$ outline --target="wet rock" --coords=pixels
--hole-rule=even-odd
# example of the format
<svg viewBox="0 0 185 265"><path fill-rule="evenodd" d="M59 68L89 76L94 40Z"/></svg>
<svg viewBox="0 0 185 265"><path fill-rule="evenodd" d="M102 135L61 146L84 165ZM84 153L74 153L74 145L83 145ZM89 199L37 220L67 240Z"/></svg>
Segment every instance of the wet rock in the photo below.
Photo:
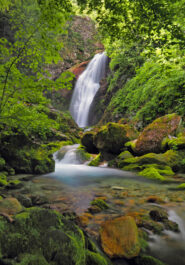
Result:
<svg viewBox="0 0 185 265"><path fill-rule="evenodd" d="M3 213L10 215L16 214L17 213L21 211L22 209L22 207L18 200L16 198L10 197L11 198L6 198L0 201L0 212Z"/></svg>
<svg viewBox="0 0 185 265"><path fill-rule="evenodd" d="M10 182L9 180L7 187L5 188L12 189L19 189L23 187L23 183L21 181L17 180L11 180Z"/></svg>
<svg viewBox="0 0 185 265"><path fill-rule="evenodd" d="M123 216L125 217L120 217L115 219L104 222L100 230L101 244L104 251L110 258L125 258L129 259L138 256L138 255L140 251L140 246L138 236L138 232L136 224L133 218L129 216Z"/></svg>
<svg viewBox="0 0 185 265"><path fill-rule="evenodd" d="M86 151L90 153L97 154L99 152L95 145L94 146L93 140L95 133L96 132L90 131L86 132L85 132L82 137L81 140L82 145L85 146Z"/></svg>
<svg viewBox="0 0 185 265"><path fill-rule="evenodd" d="M116 123L109 122L104 126L102 126L94 137L94 143L97 148L101 151L102 151L114 154L119 154L124 146L125 143L132 139L136 138L136 134L135 130L128 125L126 124L124 125Z"/></svg>
<svg viewBox="0 0 185 265"><path fill-rule="evenodd" d="M158 204L163 203L164 203L164 200L159 197L155 195L152 195L147 198L146 199L147 202L152 203L160 203Z"/></svg>
<svg viewBox="0 0 185 265"><path fill-rule="evenodd" d="M109 207L105 201L101 199L96 198L96 199L91 202L92 207L93 206L96 206L100 208L102 210L108 209Z"/></svg>
<svg viewBox="0 0 185 265"><path fill-rule="evenodd" d="M24 207L29 208L27 207L32 207L33 203L32 205L32 200L28 197L22 194L19 194L17 197L18 200Z"/></svg>
<svg viewBox="0 0 185 265"><path fill-rule="evenodd" d="M156 234L161 234L162 232L163 230L164 232L164 226L160 223L154 221L147 218L148 219L142 219L138 225L140 227L142 227L146 229L151 231Z"/></svg>
<svg viewBox="0 0 185 265"><path fill-rule="evenodd" d="M95 205L96 206L92 206L88 208L88 211L93 214L99 213L103 210L101 208Z"/></svg>
<svg viewBox="0 0 185 265"><path fill-rule="evenodd" d="M47 198L43 195L32 195L31 198L32 204L35 205L41 205L45 204L49 202Z"/></svg>
<svg viewBox="0 0 185 265"><path fill-rule="evenodd" d="M84 62L83 62L72 67L67 71L69 71L73 73L75 76L77 80L78 78L81 74L82 74L89 62L90 61L86 61Z"/></svg>
<svg viewBox="0 0 185 265"><path fill-rule="evenodd" d="M174 232L179 232L179 228L178 224L170 220L164 220L163 222L166 230L170 230Z"/></svg>
<svg viewBox="0 0 185 265"><path fill-rule="evenodd" d="M150 217L155 221L164 222L162 221L168 220L168 214L166 210L164 209L154 209L156 210L151 210L149 213Z"/></svg>
<svg viewBox="0 0 185 265"><path fill-rule="evenodd" d="M169 114L155 120L144 129L144 130L139 136L136 143L135 148L135 152L140 155L153 152L154 153L158 153L162 151L161 148L161 144L164 138L168 136L169 135L175 135L179 126L181 121L181 117L175 114Z"/></svg>

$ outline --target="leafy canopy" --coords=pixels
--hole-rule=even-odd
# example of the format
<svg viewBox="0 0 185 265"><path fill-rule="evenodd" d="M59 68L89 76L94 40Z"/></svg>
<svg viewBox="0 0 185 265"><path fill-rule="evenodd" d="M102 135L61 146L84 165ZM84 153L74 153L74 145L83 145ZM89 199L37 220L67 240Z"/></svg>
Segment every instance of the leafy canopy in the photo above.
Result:
<svg viewBox="0 0 185 265"><path fill-rule="evenodd" d="M69 82L74 77L69 73L64 73L58 78L56 82L52 81L49 73L45 70L47 65L53 63L57 63L61 58L59 52L62 47L62 43L58 38L66 33L63 26L73 10L69 0L64 1L60 0L26 0L18 1L8 0L10 1L1 0L1 5L0 9L1 15L0 26L1 30L0 41L0 107L0 124L1 128L17 128L25 133L29 133L35 130L45 130L52 125L51 121L46 114L45 108L49 101L43 96L47 90L58 89L71 86Z"/></svg>

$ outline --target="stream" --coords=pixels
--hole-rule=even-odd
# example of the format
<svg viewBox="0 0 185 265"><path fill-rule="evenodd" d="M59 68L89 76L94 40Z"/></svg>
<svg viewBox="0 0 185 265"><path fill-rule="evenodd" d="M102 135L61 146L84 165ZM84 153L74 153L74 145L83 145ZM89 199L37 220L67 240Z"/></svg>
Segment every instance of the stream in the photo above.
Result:
<svg viewBox="0 0 185 265"><path fill-rule="evenodd" d="M81 216L86 213L91 201L96 197L105 197L110 209L94 215L93 219L88 224L86 230L91 236L97 239L100 226L102 221L123 215L127 212L135 213L136 212L144 211L153 205L145 201L146 198L153 195L158 196L165 202L163 206L155 204L155 207L165 207L168 211L169 219L176 222L179 226L180 233L176 233L166 230L160 236L150 232L149 237L149 248L148 253L170 265L185 265L185 223L184 202L179 199L183 197L183 192L170 190L174 184L158 184L138 176L132 173L115 169L100 167L90 167L81 163L76 154L77 145L64 147L65 153L62 159L57 158L57 154L54 155L56 164L55 168L55 172L34 179L34 183L37 184L37 189L34 188L34 192L40 190L52 201L54 201L54 207L58 207L63 211L72 211ZM119 261L115 261L115 264L126 264Z"/></svg>

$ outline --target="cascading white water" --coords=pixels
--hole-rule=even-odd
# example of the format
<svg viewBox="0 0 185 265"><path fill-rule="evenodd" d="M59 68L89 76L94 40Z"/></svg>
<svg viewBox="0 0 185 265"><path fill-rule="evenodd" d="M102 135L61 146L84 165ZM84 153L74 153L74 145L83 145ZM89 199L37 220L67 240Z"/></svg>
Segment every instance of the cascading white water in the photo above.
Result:
<svg viewBox="0 0 185 265"><path fill-rule="evenodd" d="M72 116L78 125L78 126L84 128L82 127L88 126L88 119L90 107L97 92L100 86L100 82L103 77L104 77L106 68L107 61L108 57L103 53L99 53L94 56L94 57L88 65L86 69L79 77L75 86L74 92L72 98L70 106L70 111Z"/></svg>

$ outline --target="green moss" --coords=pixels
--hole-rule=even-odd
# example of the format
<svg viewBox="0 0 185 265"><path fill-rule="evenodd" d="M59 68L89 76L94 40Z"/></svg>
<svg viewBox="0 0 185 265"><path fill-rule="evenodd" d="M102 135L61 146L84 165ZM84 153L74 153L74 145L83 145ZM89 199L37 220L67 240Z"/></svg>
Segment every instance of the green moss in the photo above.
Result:
<svg viewBox="0 0 185 265"><path fill-rule="evenodd" d="M143 170L138 174L141 176L143 176L147 178L157 180L164 181L166 180L159 172L156 168L152 167L148 168L147 168Z"/></svg>
<svg viewBox="0 0 185 265"><path fill-rule="evenodd" d="M184 190L185 188L185 183L183 183L179 185L178 184L177 189Z"/></svg>
<svg viewBox="0 0 185 265"><path fill-rule="evenodd" d="M116 123L109 122L104 126L102 126L94 137L94 143L96 147L100 150L111 153L115 154L119 154L124 146L125 143L132 139L135 139L136 134L134 130L130 126L126 124L124 125Z"/></svg>
<svg viewBox="0 0 185 265"><path fill-rule="evenodd" d="M124 159L133 158L133 155L128 151L123 151L123 152L119 154L118 159L122 159L120 160Z"/></svg>
<svg viewBox="0 0 185 265"><path fill-rule="evenodd" d="M0 159L0 171L3 170L3 169L5 165L5 161L1 156Z"/></svg>
<svg viewBox="0 0 185 265"><path fill-rule="evenodd" d="M140 264L145 265L165 265L164 263L157 259L153 257L145 255L138 257L135 259L135 264L138 265L142 265Z"/></svg>
<svg viewBox="0 0 185 265"><path fill-rule="evenodd" d="M96 206L100 208L102 210L109 208L109 207L105 201L101 199L96 199L92 201L91 204L91 205Z"/></svg>
<svg viewBox="0 0 185 265"><path fill-rule="evenodd" d="M100 153L87 165L92 166L98 166L101 160L101 153Z"/></svg>
<svg viewBox="0 0 185 265"><path fill-rule="evenodd" d="M80 145L77 150L77 153L76 153L79 159L83 162L87 161L91 159L91 155L87 152L86 151L84 147L85 146Z"/></svg>
<svg viewBox="0 0 185 265"><path fill-rule="evenodd" d="M105 258L98 253L94 253L88 250L87 252L86 250L86 265L108 265L108 263Z"/></svg>
<svg viewBox="0 0 185 265"><path fill-rule="evenodd" d="M135 152L136 142L136 140L132 140L134 141L130 141L126 143L125 142L125 147L127 147L127 149L133 152Z"/></svg>
<svg viewBox="0 0 185 265"><path fill-rule="evenodd" d="M22 257L24 258L21 258L21 263L20 261L19 265L49 265L49 264L44 257L45 256L40 255L42 254L35 255L31 254L27 254Z"/></svg>

